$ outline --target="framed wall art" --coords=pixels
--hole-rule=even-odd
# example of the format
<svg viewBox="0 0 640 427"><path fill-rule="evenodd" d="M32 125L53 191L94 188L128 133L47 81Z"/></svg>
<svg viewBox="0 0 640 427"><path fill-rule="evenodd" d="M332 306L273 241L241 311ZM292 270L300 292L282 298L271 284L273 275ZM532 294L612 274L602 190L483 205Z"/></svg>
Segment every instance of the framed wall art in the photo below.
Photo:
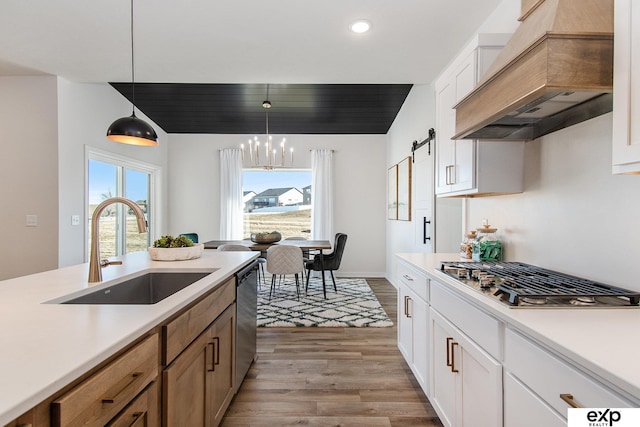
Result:
<svg viewBox="0 0 640 427"><path fill-rule="evenodd" d="M410 221L411 219L411 157L408 157L397 164L397 220Z"/></svg>
<svg viewBox="0 0 640 427"><path fill-rule="evenodd" d="M388 198L387 205L388 215L388 219L393 220L398 220L398 198L397 200L398 192L398 165L394 165L388 169Z"/></svg>

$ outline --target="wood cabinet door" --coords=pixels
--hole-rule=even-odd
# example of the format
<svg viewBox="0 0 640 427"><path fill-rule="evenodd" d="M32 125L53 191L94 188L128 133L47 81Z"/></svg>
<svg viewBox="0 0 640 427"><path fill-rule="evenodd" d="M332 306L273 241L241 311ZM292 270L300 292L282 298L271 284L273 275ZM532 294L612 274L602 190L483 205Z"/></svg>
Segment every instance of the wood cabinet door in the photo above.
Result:
<svg viewBox="0 0 640 427"><path fill-rule="evenodd" d="M137 398L106 426L108 427L160 427L159 399L158 382L154 382L144 391Z"/></svg>
<svg viewBox="0 0 640 427"><path fill-rule="evenodd" d="M221 421L234 395L235 367L235 353L233 344L235 336L235 320L236 304L232 304L225 312L218 317L210 329L213 355L213 365L209 373L209 380L210 384L213 425L218 425Z"/></svg>
<svg viewBox="0 0 640 427"><path fill-rule="evenodd" d="M163 418L167 427L195 426L213 426L213 417L208 416L211 412L211 394L208 371L213 368L213 355L210 329L207 329L187 347L185 351L179 356L163 372Z"/></svg>

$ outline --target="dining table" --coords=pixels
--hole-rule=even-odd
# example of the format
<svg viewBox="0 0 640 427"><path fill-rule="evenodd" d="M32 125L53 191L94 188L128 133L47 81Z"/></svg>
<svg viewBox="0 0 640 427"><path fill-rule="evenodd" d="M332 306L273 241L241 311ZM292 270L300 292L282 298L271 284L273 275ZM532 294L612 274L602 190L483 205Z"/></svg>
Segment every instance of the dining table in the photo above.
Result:
<svg viewBox="0 0 640 427"><path fill-rule="evenodd" d="M328 240L302 240L286 239L271 243L258 243L247 239L248 240L213 240L204 242L204 249L216 249L220 246L227 244L243 245L252 250L263 252L268 250L268 248L274 245L286 245L299 247L303 251L318 251L318 255L320 259L321 272L324 298L326 299L326 283L324 265L323 250L331 249L331 242Z"/></svg>

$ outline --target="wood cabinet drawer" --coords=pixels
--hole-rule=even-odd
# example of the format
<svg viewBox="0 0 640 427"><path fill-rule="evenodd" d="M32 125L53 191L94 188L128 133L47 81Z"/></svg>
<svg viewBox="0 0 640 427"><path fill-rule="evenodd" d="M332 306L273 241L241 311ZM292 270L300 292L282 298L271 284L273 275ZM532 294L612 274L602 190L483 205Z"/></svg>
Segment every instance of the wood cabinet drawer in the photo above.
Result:
<svg viewBox="0 0 640 427"><path fill-rule="evenodd" d="M130 402L152 381L158 376L158 350L159 346L158 334L153 334L117 358L105 367L56 400L52 404L52 425L68 427L84 425L104 425L110 420Z"/></svg>
<svg viewBox="0 0 640 427"><path fill-rule="evenodd" d="M418 296L422 298L425 302L429 302L429 279L419 271L411 266L403 262L399 262L398 267L398 271L401 282L414 292Z"/></svg>
<svg viewBox="0 0 640 427"><path fill-rule="evenodd" d="M502 326L501 322L479 309L455 295L446 289L446 286L432 280L430 285L431 301L431 306L467 335L486 351L498 360L502 360Z"/></svg>
<svg viewBox="0 0 640 427"><path fill-rule="evenodd" d="M564 394L569 394L573 396L573 400L582 407L601 408L610 408L629 407L633 405L604 385L568 364L539 345L521 335L513 330L508 328L505 333L505 367L550 406L566 417L568 405L559 395Z"/></svg>
<svg viewBox="0 0 640 427"><path fill-rule="evenodd" d="M160 427L159 399L158 382L154 382L142 393L115 418L106 427Z"/></svg>
<svg viewBox="0 0 640 427"><path fill-rule="evenodd" d="M231 304L235 301L236 284L234 276L213 291L169 323L163 326L164 341L163 362L165 366L169 364L193 341Z"/></svg>

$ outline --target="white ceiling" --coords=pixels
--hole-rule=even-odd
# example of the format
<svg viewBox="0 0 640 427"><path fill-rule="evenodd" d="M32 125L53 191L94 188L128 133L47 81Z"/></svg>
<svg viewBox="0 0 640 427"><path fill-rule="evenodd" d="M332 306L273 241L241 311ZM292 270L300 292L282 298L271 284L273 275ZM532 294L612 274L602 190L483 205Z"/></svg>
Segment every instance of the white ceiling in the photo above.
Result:
<svg viewBox="0 0 640 427"><path fill-rule="evenodd" d="M136 0L134 4L135 52L136 82L229 83L430 83L497 6L499 0L184 0ZM1 0L0 5L0 74L12 75L46 73L81 82L106 82L131 81L129 0ZM372 22L371 32L359 35L350 33L349 22L362 17Z"/></svg>

